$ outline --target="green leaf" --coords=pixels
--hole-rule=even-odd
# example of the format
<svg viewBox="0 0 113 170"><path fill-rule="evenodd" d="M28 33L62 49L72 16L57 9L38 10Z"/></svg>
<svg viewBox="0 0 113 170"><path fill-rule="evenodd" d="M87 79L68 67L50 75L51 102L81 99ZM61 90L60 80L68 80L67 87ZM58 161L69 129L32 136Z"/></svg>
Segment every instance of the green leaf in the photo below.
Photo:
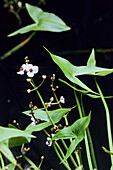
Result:
<svg viewBox="0 0 113 170"><path fill-rule="evenodd" d="M8 167L8 170L14 170L16 166L17 165L15 165L12 163L9 164L5 167Z"/></svg>
<svg viewBox="0 0 113 170"><path fill-rule="evenodd" d="M72 153L75 149L78 144L84 139L85 135L85 130L88 126L90 122L90 120L91 114L88 115L88 116L78 119L77 121L70 126L61 130L55 134L55 136L50 140L61 139L67 139L74 138L71 144L70 145L65 157L63 161L65 161Z"/></svg>
<svg viewBox="0 0 113 170"><path fill-rule="evenodd" d="M27 127L25 131L29 133L36 132L40 131L52 125L51 122L43 122L45 123L41 123L37 125L33 126L31 124Z"/></svg>
<svg viewBox="0 0 113 170"><path fill-rule="evenodd" d="M109 69L98 67L95 66L96 62L94 56L94 50L93 50L91 55L87 63L87 66L75 66L72 64L67 60L61 57L55 55L51 53L48 49L44 47L49 53L54 62L58 65L63 72L66 77L72 82L78 85L89 92L97 94L97 93L92 90L88 87L81 81L75 76L86 75L93 75L104 76L109 74L113 72L113 69Z"/></svg>
<svg viewBox="0 0 113 170"><path fill-rule="evenodd" d="M63 129L57 132L51 140L60 139L65 139L76 138L81 134L82 134L89 124L91 115L90 113L88 116L81 118L76 121L70 126Z"/></svg>
<svg viewBox="0 0 113 170"><path fill-rule="evenodd" d="M37 110L36 115L35 114L36 118L40 118L42 121L42 119L47 121L48 119L48 122L41 123L37 125L34 126L30 125L27 127L25 131L27 132L31 132L29 133L36 131L40 131L52 125L50 121L46 115L47 115L46 111L42 112L45 114L42 116L41 114L43 113L41 112L40 111L40 110ZM64 108L62 109L58 109L51 111L49 111L49 113L54 123L58 123L65 114L70 110L72 109L70 108ZM27 111L25 112L23 113L29 116L31 116L29 113L29 111ZM37 117L38 112L39 111L39 115ZM36 111L35 109L34 111Z"/></svg>
<svg viewBox="0 0 113 170"><path fill-rule="evenodd" d="M95 67L96 66L95 53L94 49L93 48L90 56L87 62L87 66L90 67Z"/></svg>
<svg viewBox="0 0 113 170"><path fill-rule="evenodd" d="M29 15L33 20L34 22L39 23L40 16L43 14L43 10L42 9L35 6L29 5L27 2L25 5Z"/></svg>
<svg viewBox="0 0 113 170"><path fill-rule="evenodd" d="M78 85L87 91L92 93L96 93L88 87L81 81L76 77L75 78L75 73L79 73L77 71L77 67L72 64L67 60L58 56L57 56L53 54L44 47L49 53L53 60L60 68L63 72L66 77L72 82Z"/></svg>
<svg viewBox="0 0 113 170"><path fill-rule="evenodd" d="M94 94L90 94L89 91L85 90L81 90L76 88L65 81L60 79L58 80L64 83L76 91L80 92L80 93L88 96L92 98L100 98L99 93L98 95ZM106 98L111 98L113 96L109 96Z"/></svg>
<svg viewBox="0 0 113 170"><path fill-rule="evenodd" d="M59 118L60 120L62 116L70 110L72 109L70 108L59 108L61 109L57 109L55 110L49 111L49 113L54 122L56 122ZM36 119L39 119L43 121L49 121L48 115L47 115L46 111L40 110L39 109L37 110L32 111L34 112L34 115ZM22 113L28 116L31 116L32 118L32 115L28 113L31 111L26 111Z"/></svg>
<svg viewBox="0 0 113 170"><path fill-rule="evenodd" d="M12 153L8 147L6 146L7 145L2 142L0 142L0 150L2 153L8 160L16 165L17 163Z"/></svg>
<svg viewBox="0 0 113 170"><path fill-rule="evenodd" d="M8 141L8 147L11 148L17 146L19 146L26 143L30 143L31 139L32 138L19 137L13 137L15 138L10 138Z"/></svg>
<svg viewBox="0 0 113 170"><path fill-rule="evenodd" d="M8 126L9 128L13 128L16 129L18 128L13 125L9 123Z"/></svg>
<svg viewBox="0 0 113 170"><path fill-rule="evenodd" d="M18 137L23 137L27 138L28 137L32 138L36 137L32 135L23 131L17 129L2 127L0 125L0 142L3 141L4 141L11 138Z"/></svg>
<svg viewBox="0 0 113 170"><path fill-rule="evenodd" d="M33 6L29 4L26 3L26 7L28 12L30 16L33 20L35 23L32 24L24 27L8 35L9 37L12 36L19 34L28 33L26 32L35 31L44 31L57 32L61 32L65 31L70 30L70 26L69 28L59 17L52 13L45 12L41 9L35 6Z"/></svg>
<svg viewBox="0 0 113 170"><path fill-rule="evenodd" d="M99 93L98 95L94 94L91 94L87 92L89 91L83 90L77 89L77 88L71 85L65 81L61 79L58 80L60 81L67 85L76 91L80 92L80 93L88 96L92 98L100 98L100 97ZM104 96L104 98L113 98L113 96Z"/></svg>

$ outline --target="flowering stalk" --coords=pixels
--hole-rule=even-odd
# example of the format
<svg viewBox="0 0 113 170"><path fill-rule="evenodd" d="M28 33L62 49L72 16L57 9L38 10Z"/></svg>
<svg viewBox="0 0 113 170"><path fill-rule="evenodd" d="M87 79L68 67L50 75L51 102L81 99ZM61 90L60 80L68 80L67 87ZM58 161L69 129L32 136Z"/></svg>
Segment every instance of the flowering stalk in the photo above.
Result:
<svg viewBox="0 0 113 170"><path fill-rule="evenodd" d="M55 89L54 91L53 89L53 94L60 108L62 108L62 107L59 101L55 92ZM68 124L68 120L66 115L62 116L64 117L66 126L70 125ZM52 80L52 88L54 89L54 84L55 76L53 76L51 80ZM53 77L54 77L54 78L53 79Z"/></svg>
<svg viewBox="0 0 113 170"><path fill-rule="evenodd" d="M99 86L97 82L96 77L94 77L95 83L99 92L104 106L106 113L107 126L108 138L109 146L111 153L113 150L112 136L111 128L110 117L110 113L105 99ZM111 159L111 163L113 167L113 155L110 154Z"/></svg>
<svg viewBox="0 0 113 170"><path fill-rule="evenodd" d="M53 89L53 93L56 100L59 105L60 108L62 108L62 105L60 103L54 90ZM70 158L74 166L77 168L77 165L72 155L71 154ZM68 148L64 140L62 138L61 141L66 150L68 150ZM64 117L66 125L67 127L69 125L68 120L66 115L64 115ZM52 88L54 88L54 80L56 79L52 79ZM70 142L72 142L72 139L70 139Z"/></svg>
<svg viewBox="0 0 113 170"><path fill-rule="evenodd" d="M55 127L55 124L52 119L47 109L47 107L46 107L42 97L39 92L37 88L36 91L41 101L43 106L45 109L49 119L50 119L51 122L54 127ZM37 87L35 85L32 78L32 82L35 88Z"/></svg>

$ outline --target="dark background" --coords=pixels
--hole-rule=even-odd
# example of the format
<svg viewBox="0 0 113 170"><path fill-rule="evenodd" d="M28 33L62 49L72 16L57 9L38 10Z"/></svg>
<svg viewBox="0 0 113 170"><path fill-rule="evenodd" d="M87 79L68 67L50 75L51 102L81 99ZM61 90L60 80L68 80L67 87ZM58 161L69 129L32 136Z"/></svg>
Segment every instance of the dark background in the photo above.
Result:
<svg viewBox="0 0 113 170"><path fill-rule="evenodd" d="M28 55L31 63L38 65L40 70L35 79L36 84L41 83L41 76L46 73L47 77L47 80L43 87L40 89L45 101L48 101L52 94L50 87L51 82L50 78L54 72L57 78L65 79L62 73L59 69L53 62L47 52L43 49L43 45L49 49L53 53L66 58L75 65L85 65L90 54L91 53L72 53L72 51L77 50L89 49L90 51L92 48L99 49L109 49L113 48L113 1L110 0L106 1L92 1L88 0L84 1L78 0L63 1L57 0L51 1L47 0L45 5L40 6L43 10L54 13L58 16L63 19L66 24L71 27L70 31L60 33L42 32L38 32L27 45L4 60L0 61L0 125L5 127L15 119L19 122L22 129L24 129L31 120L27 117L22 115L22 111L28 110L29 103L32 99L34 105L42 106L35 93L27 94L26 92L30 85L26 81L26 77L17 75L16 73L24 62L24 57ZM84 96L84 103L87 115L91 109L92 111L92 117L90 127L99 169L104 170L110 169L109 155L105 154L101 147L104 146L108 148L105 113L103 106L100 99L91 99ZM22 18L22 23L20 26L16 17L5 8L3 6L3 1L0 1L0 56L27 38L31 34L29 33L8 38L7 35L20 28L33 22L32 21L26 11L24 9L20 14ZM45 158L42 170L46 170L52 168L55 170L64 170L65 168L59 165L59 161L55 155L55 154L52 148L45 147L46 137L43 133L39 132L36 140L32 141L31 150L28 155L37 165L40 160L40 156L44 154ZM61 86L57 93L59 98L62 94L66 99L65 107L71 107L75 104L72 90L63 85L58 80L55 84ZM106 53L96 53L97 66L113 68L113 52ZM113 76L112 74L106 77L102 77L97 79L104 94L105 95L113 95ZM84 82L93 89L96 90L93 79L93 77L81 77ZM106 99L111 113L111 122L113 125L113 99ZM77 110L70 114L70 123L73 123L78 117ZM83 152L83 158L86 170L88 169L86 161L86 154ZM33 5L37 5L37 0L27 1L23 1ZM83 150L84 150L84 144L82 143Z"/></svg>

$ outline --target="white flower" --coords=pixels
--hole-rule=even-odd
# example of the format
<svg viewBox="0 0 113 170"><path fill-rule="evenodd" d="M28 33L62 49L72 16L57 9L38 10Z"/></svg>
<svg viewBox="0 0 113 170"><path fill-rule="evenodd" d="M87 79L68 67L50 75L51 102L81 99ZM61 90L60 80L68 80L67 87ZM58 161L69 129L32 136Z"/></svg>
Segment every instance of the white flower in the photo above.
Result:
<svg viewBox="0 0 113 170"><path fill-rule="evenodd" d="M23 75L26 69L26 64L24 64L20 67L20 71L16 73L22 75Z"/></svg>
<svg viewBox="0 0 113 170"><path fill-rule="evenodd" d="M33 77L34 75L34 74L38 73L39 68L37 67L39 66L34 66L31 64L29 64L27 74L28 77Z"/></svg>
<svg viewBox="0 0 113 170"><path fill-rule="evenodd" d="M46 145L51 146L52 144L51 138L49 137L47 137ZM53 138L55 134L51 134L51 135Z"/></svg>
<svg viewBox="0 0 113 170"><path fill-rule="evenodd" d="M52 144L51 138L49 137L47 137L46 145L51 146ZM51 134L51 135L53 138L55 134ZM56 142L58 139L55 139Z"/></svg>
<svg viewBox="0 0 113 170"><path fill-rule="evenodd" d="M63 103L65 103L65 99L62 95L60 98L60 102Z"/></svg>
<svg viewBox="0 0 113 170"><path fill-rule="evenodd" d="M25 63L27 64L23 64L21 67L19 72L16 73L22 75L25 73L23 72L27 72L27 76L29 77L33 77L34 75L34 74L38 73L38 69L39 70L38 66L34 66L31 64Z"/></svg>
<svg viewBox="0 0 113 170"><path fill-rule="evenodd" d="M31 125L34 126L36 125L36 121L35 121L34 117L31 117L31 121L32 121Z"/></svg>

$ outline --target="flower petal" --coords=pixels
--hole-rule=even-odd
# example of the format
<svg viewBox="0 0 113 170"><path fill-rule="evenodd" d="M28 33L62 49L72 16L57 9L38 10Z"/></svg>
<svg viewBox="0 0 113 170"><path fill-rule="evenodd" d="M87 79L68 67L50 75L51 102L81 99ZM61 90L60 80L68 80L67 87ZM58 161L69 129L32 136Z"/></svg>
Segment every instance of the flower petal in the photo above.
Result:
<svg viewBox="0 0 113 170"><path fill-rule="evenodd" d="M32 72L28 71L27 74L28 77L33 77L34 76L34 72Z"/></svg>
<svg viewBox="0 0 113 170"><path fill-rule="evenodd" d="M39 69L38 66L33 66L33 71L35 74L38 73Z"/></svg>
<svg viewBox="0 0 113 170"><path fill-rule="evenodd" d="M24 73L23 69L22 71L21 69L18 73L17 71L17 74L23 75Z"/></svg>

